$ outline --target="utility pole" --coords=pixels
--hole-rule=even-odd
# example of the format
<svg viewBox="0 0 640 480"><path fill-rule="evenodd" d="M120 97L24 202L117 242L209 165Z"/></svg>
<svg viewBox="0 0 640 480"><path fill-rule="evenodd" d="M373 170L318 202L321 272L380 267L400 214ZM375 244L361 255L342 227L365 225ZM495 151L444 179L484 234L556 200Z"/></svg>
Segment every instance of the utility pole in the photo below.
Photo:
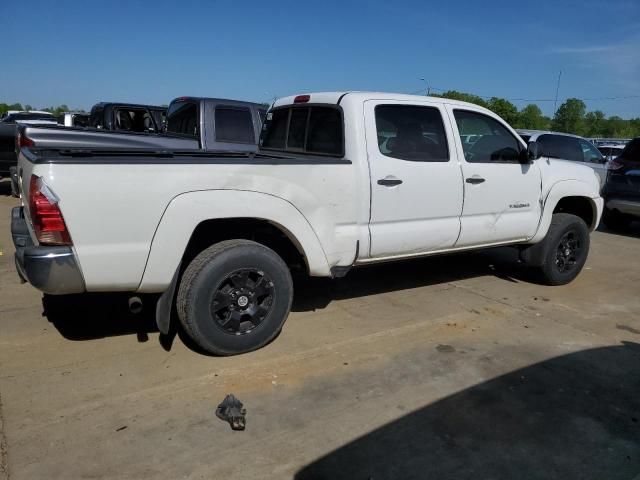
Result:
<svg viewBox="0 0 640 480"><path fill-rule="evenodd" d="M419 78L419 80L425 82L426 88L426 95L429 96L430 94L430 87L427 80L424 78Z"/></svg>
<svg viewBox="0 0 640 480"><path fill-rule="evenodd" d="M560 69L559 73L557 83L555 98L554 105L554 116L558 108L557 107L558 95L562 72Z"/></svg>

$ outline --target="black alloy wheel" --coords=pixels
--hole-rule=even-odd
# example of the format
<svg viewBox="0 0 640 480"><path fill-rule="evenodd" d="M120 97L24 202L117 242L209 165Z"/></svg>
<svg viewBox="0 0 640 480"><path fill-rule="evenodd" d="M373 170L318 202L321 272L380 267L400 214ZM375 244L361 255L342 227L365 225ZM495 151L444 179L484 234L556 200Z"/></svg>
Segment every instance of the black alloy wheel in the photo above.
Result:
<svg viewBox="0 0 640 480"><path fill-rule="evenodd" d="M293 285L289 267L277 253L264 245L244 239L231 239L214 244L202 251L189 263L181 277L176 298L176 310L183 329L201 350L214 355L231 355L248 352L264 346L278 335L290 311L293 297Z"/></svg>
<svg viewBox="0 0 640 480"><path fill-rule="evenodd" d="M558 271L562 273L567 273L576 267L578 260L581 256L582 243L578 234L575 230L569 230L561 237L556 250L556 256L555 261Z"/></svg>
<svg viewBox="0 0 640 480"><path fill-rule="evenodd" d="M213 296L211 304L211 313L216 325L227 333L235 335L241 335L249 333L260 324L270 312L275 299L275 291L273 281L264 271L249 268L237 270L228 275L217 287Z"/></svg>

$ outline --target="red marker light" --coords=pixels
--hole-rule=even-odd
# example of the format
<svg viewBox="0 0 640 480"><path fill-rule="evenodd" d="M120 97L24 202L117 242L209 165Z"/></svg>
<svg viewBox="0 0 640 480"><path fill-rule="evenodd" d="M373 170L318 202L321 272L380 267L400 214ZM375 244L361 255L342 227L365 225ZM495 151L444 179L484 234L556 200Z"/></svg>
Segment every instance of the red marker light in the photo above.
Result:
<svg viewBox="0 0 640 480"><path fill-rule="evenodd" d="M310 98L310 95L299 95L294 98L294 103L304 103L309 102Z"/></svg>

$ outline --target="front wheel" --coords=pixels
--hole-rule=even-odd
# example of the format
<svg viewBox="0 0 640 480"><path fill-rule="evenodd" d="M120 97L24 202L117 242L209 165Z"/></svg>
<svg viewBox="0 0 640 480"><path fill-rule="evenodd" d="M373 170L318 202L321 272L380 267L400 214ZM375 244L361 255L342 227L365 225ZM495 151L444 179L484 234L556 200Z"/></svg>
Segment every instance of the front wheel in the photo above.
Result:
<svg viewBox="0 0 640 480"><path fill-rule="evenodd" d="M290 311L293 295L292 279L287 265L274 251L258 243L246 240L228 240L216 244L204 250L191 261L181 279L176 302L178 317L186 332L197 345L209 353L217 355L231 355L247 352L264 346L279 333Z"/></svg>
<svg viewBox="0 0 640 480"><path fill-rule="evenodd" d="M579 217L571 214L557 213L553 215L551 224L545 237L539 244L532 246L531 264L539 269L543 282L549 285L562 285L570 283L580 273L587 259L590 243L589 229L584 221Z"/></svg>

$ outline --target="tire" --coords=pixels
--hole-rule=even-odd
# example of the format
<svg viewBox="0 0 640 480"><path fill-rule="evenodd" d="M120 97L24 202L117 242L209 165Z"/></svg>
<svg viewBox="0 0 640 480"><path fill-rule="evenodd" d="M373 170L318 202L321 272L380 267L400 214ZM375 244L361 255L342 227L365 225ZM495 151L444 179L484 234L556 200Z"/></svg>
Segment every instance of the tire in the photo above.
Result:
<svg viewBox="0 0 640 480"><path fill-rule="evenodd" d="M584 220L577 216L565 213L557 213L553 215L551 224L545 238L539 243L531 247L528 256L529 264L539 270L542 282L548 285L562 285L567 284L574 280L583 268L588 256L590 241L589 230Z"/></svg>
<svg viewBox="0 0 640 480"><path fill-rule="evenodd" d="M615 210L610 210L605 208L604 213L603 211L602 221L607 228L614 231L623 231L628 229L633 219L631 216L625 215Z"/></svg>
<svg viewBox="0 0 640 480"><path fill-rule="evenodd" d="M228 240L216 244L204 250L193 259L184 272L178 290L176 306L179 319L189 337L203 350L214 355L232 355L248 352L259 348L270 342L280 331L290 311L293 295L293 286L290 272L286 264L275 252L261 244L246 240Z"/></svg>

